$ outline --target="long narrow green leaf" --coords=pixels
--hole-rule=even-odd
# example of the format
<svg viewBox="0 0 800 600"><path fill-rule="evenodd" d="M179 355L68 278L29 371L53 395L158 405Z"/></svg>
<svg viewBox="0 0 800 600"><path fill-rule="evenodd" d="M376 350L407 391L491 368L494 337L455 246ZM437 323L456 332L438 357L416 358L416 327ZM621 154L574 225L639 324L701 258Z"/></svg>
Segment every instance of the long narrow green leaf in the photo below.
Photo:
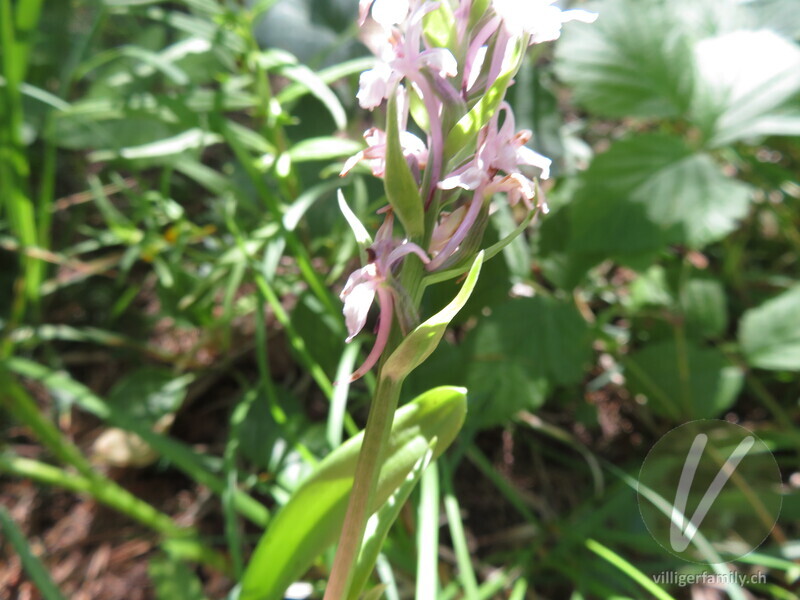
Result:
<svg viewBox="0 0 800 600"><path fill-rule="evenodd" d="M315 74L326 85L348 76L367 70L373 67L376 60L372 57L365 57L351 60L323 69ZM276 94L276 98L283 106L311 92L308 86L298 82L289 85Z"/></svg>
<svg viewBox="0 0 800 600"><path fill-rule="evenodd" d="M52 580L46 568L33 552L24 535L16 525L5 507L0 504L0 530L19 556L23 566L28 575L45 600L66 600Z"/></svg>
<svg viewBox="0 0 800 600"><path fill-rule="evenodd" d="M420 500L418 510L417 549L417 555L416 600L435 600L438 592L438 574L439 506L439 477L435 462L422 475Z"/></svg>
<svg viewBox="0 0 800 600"><path fill-rule="evenodd" d="M64 373L54 371L40 364L20 358L9 359L7 365L10 370L22 376L38 380L48 387L71 395L77 406L117 427L135 433L154 449L167 458L196 481L207 486L216 493L222 494L226 488L225 483L207 469L199 455L178 441L153 432L149 425L139 421L106 403L81 384ZM238 510L251 521L262 526L269 520L269 511L260 503L241 490L237 490L234 502Z"/></svg>
<svg viewBox="0 0 800 600"><path fill-rule="evenodd" d="M386 120L386 147L384 187L388 201L403 225L408 237L414 239L420 238L424 232L424 209L418 186L405 158L401 144L397 108L397 94L392 94L389 99Z"/></svg>
<svg viewBox="0 0 800 600"><path fill-rule="evenodd" d="M641 586L659 600L676 600L660 587L652 580L624 558L607 547L592 539L588 539L585 543L587 548L611 564Z"/></svg>
<svg viewBox="0 0 800 600"><path fill-rule="evenodd" d="M347 117L344 109L335 93L331 90L319 76L306 66L301 64L295 64L282 67L277 71L282 75L296 82L306 88L310 94L317 98L325 107L331 115L338 130L344 130L347 125Z"/></svg>
<svg viewBox="0 0 800 600"><path fill-rule="evenodd" d="M476 257L465 281L458 293L452 301L440 311L420 325L407 336L403 340L397 348L386 361L382 369L382 374L398 382L402 381L409 373L423 362L437 347L449 323L467 302L477 282L483 260L482 251Z"/></svg>
<svg viewBox="0 0 800 600"><path fill-rule="evenodd" d="M452 476L452 471L449 465L443 460L442 478L444 491L444 504L459 571L459 578L464 589L464 600L476 600L478 591L477 579L472 562L461 517L459 503L453 489Z"/></svg>

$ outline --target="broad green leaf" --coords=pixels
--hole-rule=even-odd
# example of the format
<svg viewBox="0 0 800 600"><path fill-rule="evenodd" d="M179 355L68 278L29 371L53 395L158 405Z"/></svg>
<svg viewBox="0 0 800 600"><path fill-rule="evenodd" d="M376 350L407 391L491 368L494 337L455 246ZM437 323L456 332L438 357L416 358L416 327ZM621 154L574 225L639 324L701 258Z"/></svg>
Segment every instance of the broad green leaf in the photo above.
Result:
<svg viewBox="0 0 800 600"><path fill-rule="evenodd" d="M184 562L163 553L150 559L148 567L148 573L154 585L156 600L205 600L201 583L196 574L190 570Z"/></svg>
<svg viewBox="0 0 800 600"><path fill-rule="evenodd" d="M774 370L800 370L800 285L796 285L788 290L756 307L745 312L739 325L739 340L748 363L755 367Z"/></svg>
<svg viewBox="0 0 800 600"><path fill-rule="evenodd" d="M587 324L573 303L540 296L510 300L493 308L491 314L483 319L467 338L467 342L473 353L473 362L483 362L497 365L503 361L518 362L523 365L525 372L532 376L545 377L557 384L568 384L580 382L590 357L591 350Z"/></svg>
<svg viewBox="0 0 800 600"><path fill-rule="evenodd" d="M687 281L680 298L680 303L685 321L685 327L688 335L694 337L708 337L713 338L721 336L725 332L728 321L728 315L727 298L723 287L720 282L709 278L694 278Z"/></svg>
<svg viewBox="0 0 800 600"><path fill-rule="evenodd" d="M556 48L556 73L571 86L577 101L598 115L613 117L672 117L682 115L690 105L693 69L691 44L680 22L673 2L654 0L608 0L588 6L601 16L594 24L575 23L565 30Z"/></svg>
<svg viewBox="0 0 800 600"><path fill-rule="evenodd" d="M660 265L653 265L631 283L628 296L622 298L625 305L634 311L651 306L671 306L675 302L667 278L667 271Z"/></svg>
<svg viewBox="0 0 800 600"><path fill-rule="evenodd" d="M656 134L644 134L615 143L609 151L597 157L583 176L585 186L572 209L571 248L583 252L603 252L612 256L618 252L632 252L656 249L666 241L679 242L698 248L723 237L735 229L738 220L746 215L749 205L750 187L724 176L709 155L693 153L680 138Z"/></svg>
<svg viewBox="0 0 800 600"><path fill-rule="evenodd" d="M689 343L680 346L672 341L649 345L630 355L624 360L626 380L631 391L648 399L653 411L672 420L715 418L733 405L742 387L743 375L740 369L732 364L720 351L712 348L702 348Z"/></svg>
<svg viewBox="0 0 800 600"><path fill-rule="evenodd" d="M551 389L551 383L545 377L533 374L528 370L524 364L506 356L494 358L483 354L474 357L467 367L466 382L474 387L470 389L469 422L471 426L481 429L505 425L521 410L536 411L544 404Z"/></svg>
<svg viewBox="0 0 800 600"><path fill-rule="evenodd" d="M538 249L542 270L547 279L560 288L566 290L572 289L580 283L589 269L604 259L606 255L590 250L584 252L578 246L576 242L571 239L573 226L572 219L573 209L581 204L576 197L572 203L555 208L542 221L538 239ZM594 246L600 247L617 239L613 232L607 232L606 237L601 237L585 222L586 234L595 236ZM652 225L645 219L640 219L647 227ZM657 249L662 246L656 234ZM620 213L620 218L626 218L629 213ZM588 196L584 194L584 201ZM652 246L652 240L648 243Z"/></svg>
<svg viewBox="0 0 800 600"><path fill-rule="evenodd" d="M242 580L241 600L278 600L290 583L302 575L321 552L336 541L341 529L363 436L362 432L346 442L322 461L317 470L297 491L276 516L259 542ZM386 452L387 457L381 468L373 510L380 508L403 483L418 461L424 456L435 438L434 460L452 443L461 427L466 413L466 389L451 387L440 387L427 392L396 411Z"/></svg>
<svg viewBox="0 0 800 600"><path fill-rule="evenodd" d="M580 381L592 354L587 324L573 304L545 297L514 299L494 307L490 315L481 319L478 325L468 336L465 342L469 355L466 371L466 385L470 386L471 416L476 416L482 426L492 426L505 422L520 410L535 410L541 406L552 384L569 385Z"/></svg>
<svg viewBox="0 0 800 600"><path fill-rule="evenodd" d="M521 42L517 41L511 57L507 58L509 65L498 77L485 93L465 116L461 118L451 130L446 138L444 151L445 161L462 155L464 150L470 151L480 129L486 125L497 110L504 98L512 79L519 69L524 53Z"/></svg>
<svg viewBox="0 0 800 600"><path fill-rule="evenodd" d="M613 257L619 260L624 256L647 254L654 254L663 249L671 238L677 237L671 230L660 227L648 216L646 205L634 203L624 191L613 189L615 182L607 181L607 186L594 188L589 184L577 194L573 205L569 206L565 221L568 236L565 250L569 255L564 262L575 262L575 255L587 258L579 262L578 269L592 266L604 258ZM585 180L599 176L604 169L604 164L596 162L585 175ZM573 268L567 264L565 268Z"/></svg>
<svg viewBox="0 0 800 600"><path fill-rule="evenodd" d="M750 137L770 135L800 135L800 106L786 105L800 94L800 47L770 31L756 31L736 31L701 41L694 47L698 74L692 108L692 119L704 132L710 146L719 146Z"/></svg>
<svg viewBox="0 0 800 600"><path fill-rule="evenodd" d="M141 421L153 424L162 417L179 409L185 398L187 391L187 387L194 379L193 375L187 375L177 376L169 369L157 367L142 367L128 374L119 380L112 388L108 394L107 399L108 404L121 412Z"/></svg>
<svg viewBox="0 0 800 600"><path fill-rule="evenodd" d="M424 234L424 209L418 186L405 158L401 144L397 108L397 94L392 94L389 100L386 121L386 147L384 187L388 201L403 225L407 236L411 238L418 238Z"/></svg>
<svg viewBox="0 0 800 600"><path fill-rule="evenodd" d="M416 328L406 337L389 357L384 364L381 371L383 375L392 379L397 382L403 381L407 375L428 358L438 345L449 323L465 305L476 285L483 261L483 252L480 252L476 257L464 283L458 293L448 305Z"/></svg>

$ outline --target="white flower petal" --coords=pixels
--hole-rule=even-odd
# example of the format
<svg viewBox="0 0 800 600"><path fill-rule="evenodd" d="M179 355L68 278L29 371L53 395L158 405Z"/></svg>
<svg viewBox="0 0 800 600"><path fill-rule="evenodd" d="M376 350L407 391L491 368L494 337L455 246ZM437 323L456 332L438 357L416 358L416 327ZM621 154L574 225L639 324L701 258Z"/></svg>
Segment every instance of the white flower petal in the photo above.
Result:
<svg viewBox="0 0 800 600"><path fill-rule="evenodd" d="M450 51L444 48L434 48L420 53L420 59L422 63L428 66L435 71L442 77L454 77L457 73L457 61Z"/></svg>
<svg viewBox="0 0 800 600"><path fill-rule="evenodd" d="M450 176L441 181L438 185L439 189L452 189L459 187L468 190L475 190L484 182L487 177L486 172L475 167L470 167L458 174Z"/></svg>
<svg viewBox="0 0 800 600"><path fill-rule="evenodd" d="M376 0L372 7L372 16L374 20L387 29L394 25L402 23L408 15L410 6L408 0Z"/></svg>
<svg viewBox="0 0 800 600"><path fill-rule="evenodd" d="M595 22L598 17L598 13L593 12L580 9L570 9L572 10L563 11L561 17L562 23L576 21L590 24Z"/></svg>
<svg viewBox="0 0 800 600"><path fill-rule="evenodd" d="M373 281L364 281L351 287L346 294L342 292L344 303L344 321L347 326L347 342L351 341L364 327L370 308L375 297L375 289L378 285ZM350 276L351 280L360 271L357 271ZM350 284L350 280L348 280L345 291Z"/></svg>
<svg viewBox="0 0 800 600"><path fill-rule="evenodd" d="M469 80L468 78L466 89L471 89L475 84L483 66L487 54L488 48L487 46L481 46L478 50L473 61L469 75Z"/></svg>
<svg viewBox="0 0 800 600"><path fill-rule="evenodd" d="M550 169L552 162L550 159L522 145L517 151L517 158L518 164L532 166L541 170L540 179L548 179L550 174Z"/></svg>
<svg viewBox="0 0 800 600"><path fill-rule="evenodd" d="M356 96L361 107L365 109L371 109L377 107L387 95L388 89L388 80L391 73L387 73L388 66L380 62L375 68L366 71L361 74L359 80L359 90Z"/></svg>

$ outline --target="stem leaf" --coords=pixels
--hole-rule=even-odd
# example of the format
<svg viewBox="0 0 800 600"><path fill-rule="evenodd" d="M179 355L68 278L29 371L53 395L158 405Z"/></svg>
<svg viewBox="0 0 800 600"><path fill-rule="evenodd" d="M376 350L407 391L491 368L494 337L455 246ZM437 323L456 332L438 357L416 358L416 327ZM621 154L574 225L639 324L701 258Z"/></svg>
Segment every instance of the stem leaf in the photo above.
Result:
<svg viewBox="0 0 800 600"><path fill-rule="evenodd" d="M362 433L346 442L322 461L317 470L295 493L274 519L260 541L244 574L240 600L278 600L288 586L305 572L319 554L336 541L342 527L363 437ZM455 387L439 387L426 392L396 412L379 477L373 509L383 506L389 497L400 488L419 460L432 448L434 460L453 442L466 416L466 389Z"/></svg>
<svg viewBox="0 0 800 600"><path fill-rule="evenodd" d="M387 199L403 225L408 237L413 238L421 237L424 233L424 214L423 205L418 186L405 158L400 140L400 135L397 111L397 94L392 94L389 99L386 121L386 163L384 185Z"/></svg>
<svg viewBox="0 0 800 600"><path fill-rule="evenodd" d="M420 325L405 338L386 361L382 369L382 374L400 383L414 369L430 356L438 345L449 323L464 306L472 293L477 282L483 261L484 253L480 252L476 257L464 283L455 298L444 308L439 312Z"/></svg>

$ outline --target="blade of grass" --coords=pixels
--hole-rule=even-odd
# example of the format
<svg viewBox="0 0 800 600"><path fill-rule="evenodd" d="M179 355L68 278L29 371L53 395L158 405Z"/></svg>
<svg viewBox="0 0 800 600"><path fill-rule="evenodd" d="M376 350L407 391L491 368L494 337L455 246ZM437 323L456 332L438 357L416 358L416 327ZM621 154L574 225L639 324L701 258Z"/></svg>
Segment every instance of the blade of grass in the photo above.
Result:
<svg viewBox="0 0 800 600"><path fill-rule="evenodd" d="M272 417L278 425L283 425L289 419L279 403L270 371L268 353L268 336L263 311L258 308L255 312L256 328L256 349L261 387L266 395ZM234 234L241 258L234 265L244 268L249 258L245 236L238 226L232 214L228 214L225 219L229 230ZM256 270L256 277L266 281L271 279L277 266L279 257L269 261L270 251L277 245L279 252L283 251L283 239L279 238L268 245L262 265L263 271ZM291 440L307 464L314 465L318 462L313 453L303 444L295 440ZM259 298L258 307L268 303L275 309L269 298L261 287L257 286ZM316 365L312 357L307 353L307 360ZM317 364L317 371L321 373L321 369ZM278 299L277 304L283 308Z"/></svg>
<svg viewBox="0 0 800 600"><path fill-rule="evenodd" d="M443 458L441 462L442 470L442 481L444 489L444 505L453 545L459 570L459 578L464 589L464 599L469 600L476 600L478 592L477 578L473 567L461 517L459 504L454 492L452 478L453 473L449 463Z"/></svg>
<svg viewBox="0 0 800 600"><path fill-rule="evenodd" d="M243 395L233 410L230 419L230 431L224 453L224 471L226 487L222 495L223 514L225 525L225 536L234 574L237 581L241 579L244 564L242 551L243 545L242 531L236 516L235 498L238 487L238 473L236 465L236 458L241 439L242 426L246 419L253 403L257 397L257 390L250 390Z"/></svg>
<svg viewBox="0 0 800 600"><path fill-rule="evenodd" d="M37 363L19 358L8 360L8 368L19 375L39 381L49 388L70 394L79 407L114 426L136 433L149 445L194 480L206 486L217 494L222 494L226 488L226 483L209 471L208 467L204 464L203 457L176 440L153 432L149 426L136 420L104 402L84 386L65 374L57 372ZM259 502L241 490L235 490L235 505L238 511L249 520L262 527L266 525L270 517L269 511Z"/></svg>
<svg viewBox="0 0 800 600"><path fill-rule="evenodd" d="M416 600L435 600L439 586L438 573L439 505L440 495L437 463L433 462L423 473L420 485L420 500L418 509L417 554Z"/></svg>
<svg viewBox="0 0 800 600"><path fill-rule="evenodd" d="M307 350L305 342L294 327L288 314L283 307L276 293L261 274L257 273L255 279L256 285L273 311L276 318L286 331L291 345L322 391L329 400L333 398L334 389L333 385L321 367L313 358ZM358 429L353 421L346 416L345 425L351 435L356 433Z"/></svg>
<svg viewBox="0 0 800 600"><path fill-rule="evenodd" d="M33 552L24 535L16 525L5 507L0 504L0 529L19 557L26 572L45 600L66 600L52 580L46 568Z"/></svg>
<svg viewBox="0 0 800 600"><path fill-rule="evenodd" d="M354 369L356 359L361 345L358 340L346 346L337 368L335 384L327 423L327 435L329 446L333 449L341 445L345 420L348 415L346 410L348 395L350 387L350 375Z"/></svg>
<svg viewBox="0 0 800 600"><path fill-rule="evenodd" d="M350 60L321 70L315 75L325 84L329 84L348 76L360 73L374 67L376 60L372 57L366 57ZM311 92L308 86L298 83L292 83L284 88L276 94L276 99L283 105L287 105L292 102Z"/></svg>
<svg viewBox="0 0 800 600"><path fill-rule="evenodd" d="M512 590L509 600L525 600L526 595L528 587L528 581L524 578L519 578L515 583Z"/></svg>
<svg viewBox="0 0 800 600"><path fill-rule="evenodd" d="M383 554L379 554L376 563L376 570L381 581L385 588L384 593L386 597L386 600L400 600L400 595L392 567L388 560Z"/></svg>
<svg viewBox="0 0 800 600"><path fill-rule="evenodd" d="M300 242L293 231L288 230L283 222L283 211L277 199L265 183L263 175L256 167L254 163L254 158L249 155L236 136L224 121L220 126L220 132L231 147L238 160L250 178L259 195L269 211L278 222L281 228L281 232L297 262L298 267L304 279L312 291L327 309L329 313L341 321L339 308L334 305L329 291L324 285L312 265L306 249Z"/></svg>
<svg viewBox="0 0 800 600"><path fill-rule="evenodd" d="M28 38L38 19L40 0L18 4L18 13L14 13L10 0L0 0L0 73L7 84L0 89L0 112L4 117L0 123L0 196L12 231L24 248L37 246L36 225L33 205L27 189L30 172L22 138L23 122L23 109L21 88L27 67ZM11 314L6 330L11 330L23 319L29 300L36 303L44 266L42 262L23 252L19 258L22 271L15 285ZM11 354L13 343L7 338L3 340L2 354L6 356Z"/></svg>
<svg viewBox="0 0 800 600"><path fill-rule="evenodd" d="M473 445L466 450L466 455L470 460L497 488L505 497L509 502L526 520L535 525L538 525L538 521L525 502L519 494L510 483L497 472L486 457L477 447Z"/></svg>
<svg viewBox="0 0 800 600"><path fill-rule="evenodd" d="M705 560L717 574L723 576L723 580L730 581L726 585L727 592L733 600L746 600L741 588L727 577L731 571L721 557L701 532L697 530L692 541ZM666 517L672 518L674 508L672 504L654 491L641 483L617 466L607 461L603 461L605 468L646 499L662 512Z"/></svg>
<svg viewBox="0 0 800 600"><path fill-rule="evenodd" d="M659 600L675 600L672 596L665 591L632 564L614 551L593 539L589 539L584 543L588 549L618 569L642 587Z"/></svg>
<svg viewBox="0 0 800 600"><path fill-rule="evenodd" d="M99 502L154 530L179 545L182 556L208 565L225 573L230 572L227 560L221 555L201 542L193 529L180 527L167 515L160 512L152 506L119 486L114 482L96 474L91 477L68 472L62 469L33 460L0 453L0 471L77 493L86 493Z"/></svg>

